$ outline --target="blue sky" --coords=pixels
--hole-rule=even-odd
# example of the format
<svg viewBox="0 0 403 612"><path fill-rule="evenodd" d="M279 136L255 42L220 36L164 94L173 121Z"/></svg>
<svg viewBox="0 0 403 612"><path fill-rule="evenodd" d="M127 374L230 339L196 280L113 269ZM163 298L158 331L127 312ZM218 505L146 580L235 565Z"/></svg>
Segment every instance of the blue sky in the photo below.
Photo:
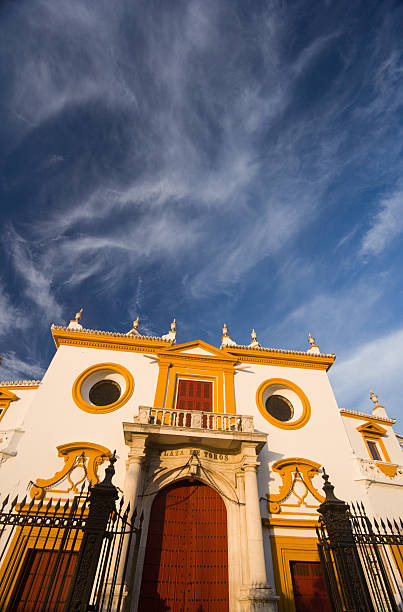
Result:
<svg viewBox="0 0 403 612"><path fill-rule="evenodd" d="M402 321L403 147L403 4L396 1L268 1L218 0L151 1L24 0L3 2L0 18L1 77L0 180L2 209L0 299L1 379L40 378L54 351L49 329L51 323L65 324L80 307L84 307L83 325L88 328L125 332L139 313L144 333L165 334L174 315L178 321L178 342L200 338L218 346L224 321L237 343L248 344L253 326L263 346L306 350L309 330L316 338L322 351L338 354L331 378L340 407L369 411L369 387L374 389L392 417L403 417L402 398L403 325Z"/></svg>

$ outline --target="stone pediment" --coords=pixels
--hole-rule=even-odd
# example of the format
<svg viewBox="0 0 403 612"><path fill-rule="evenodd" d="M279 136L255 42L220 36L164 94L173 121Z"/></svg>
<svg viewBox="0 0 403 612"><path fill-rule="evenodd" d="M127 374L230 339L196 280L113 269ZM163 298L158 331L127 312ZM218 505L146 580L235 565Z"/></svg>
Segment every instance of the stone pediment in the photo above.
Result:
<svg viewBox="0 0 403 612"><path fill-rule="evenodd" d="M167 354L186 357L187 356L195 356L195 355L203 357L223 360L233 362L234 360L232 357L227 355L220 349L209 344L201 340L185 343L172 346L165 351L163 351Z"/></svg>

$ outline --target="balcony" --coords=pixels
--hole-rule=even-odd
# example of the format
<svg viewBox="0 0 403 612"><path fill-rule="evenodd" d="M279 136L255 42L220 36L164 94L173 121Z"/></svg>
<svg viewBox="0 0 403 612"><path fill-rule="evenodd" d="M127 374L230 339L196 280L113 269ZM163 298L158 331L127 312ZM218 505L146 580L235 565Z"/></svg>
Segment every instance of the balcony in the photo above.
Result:
<svg viewBox="0 0 403 612"><path fill-rule="evenodd" d="M0 464L8 459L17 455L17 451L16 449L21 436L24 432L23 428L18 427L13 429L3 430L0 431Z"/></svg>
<svg viewBox="0 0 403 612"><path fill-rule="evenodd" d="M202 443L219 448L234 449L239 447L241 442L252 441L258 441L262 448L267 439L267 435L254 431L253 417L249 415L244 415L186 410L160 408L140 406L138 415L133 418L133 423L124 423L125 436L128 444L134 433L147 435L150 442L165 446L179 444Z"/></svg>
<svg viewBox="0 0 403 612"><path fill-rule="evenodd" d="M403 486L403 466L395 464L378 461L357 458L355 459L356 467L356 475L355 480L360 481L368 481L372 483L376 483L398 485Z"/></svg>

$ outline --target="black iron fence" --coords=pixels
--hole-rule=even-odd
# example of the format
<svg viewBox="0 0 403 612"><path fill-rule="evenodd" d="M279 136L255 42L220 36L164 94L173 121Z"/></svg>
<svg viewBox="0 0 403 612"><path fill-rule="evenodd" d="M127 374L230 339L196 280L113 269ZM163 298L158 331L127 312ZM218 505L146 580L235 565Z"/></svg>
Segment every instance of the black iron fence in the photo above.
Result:
<svg viewBox="0 0 403 612"><path fill-rule="evenodd" d="M335 497L328 475L325 473L323 477L325 481L324 490L326 494L326 501L318 508L321 515L317 531L319 553L333 608L337 612L397 612L403 610L403 524L401 520L397 521L369 519L361 503L349 505Z"/></svg>
<svg viewBox="0 0 403 612"><path fill-rule="evenodd" d="M73 500L39 502L6 498L0 508L0 610L10 612L106 612L123 610L124 596L131 579L130 573L135 564L136 550L141 529L142 516L136 524L136 511L131 512L130 505L125 505L112 481L116 457L112 456L101 483L80 492ZM128 562L132 559L132 568Z"/></svg>

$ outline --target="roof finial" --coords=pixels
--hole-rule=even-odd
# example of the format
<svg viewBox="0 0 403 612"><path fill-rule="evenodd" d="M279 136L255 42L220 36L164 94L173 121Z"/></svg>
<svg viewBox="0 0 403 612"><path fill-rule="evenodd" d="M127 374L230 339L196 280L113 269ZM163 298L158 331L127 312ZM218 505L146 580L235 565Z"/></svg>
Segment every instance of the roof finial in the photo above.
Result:
<svg viewBox="0 0 403 612"><path fill-rule="evenodd" d="M379 404L378 403L378 397L370 388L370 398L374 404L375 405Z"/></svg>
<svg viewBox="0 0 403 612"><path fill-rule="evenodd" d="M174 343L176 339L176 319L175 317L170 325L170 331L166 334L162 336L162 340L168 341Z"/></svg>
<svg viewBox="0 0 403 612"><path fill-rule="evenodd" d="M319 347L316 343L316 341L314 337L312 336L310 332L308 334L308 339L310 346L307 352L309 353L318 354L320 353Z"/></svg>
<svg viewBox="0 0 403 612"><path fill-rule="evenodd" d="M260 345L257 339L257 334L255 330L256 329L252 329L251 336L252 341L249 345L249 347L253 348L257 348L261 346Z"/></svg>
<svg viewBox="0 0 403 612"><path fill-rule="evenodd" d="M76 313L74 318L70 320L68 327L68 329L82 330L82 325L80 324L80 320L82 316L83 310L83 308L82 308Z"/></svg>
<svg viewBox="0 0 403 612"><path fill-rule="evenodd" d="M229 337L227 325L226 326L225 322L222 330L222 334L221 348L227 346L237 346L237 343L235 342Z"/></svg>
<svg viewBox="0 0 403 612"><path fill-rule="evenodd" d="M137 316L137 317L133 322L133 326L130 331L125 335L129 336L135 336L137 337L141 335L138 329L139 325L139 316Z"/></svg>

